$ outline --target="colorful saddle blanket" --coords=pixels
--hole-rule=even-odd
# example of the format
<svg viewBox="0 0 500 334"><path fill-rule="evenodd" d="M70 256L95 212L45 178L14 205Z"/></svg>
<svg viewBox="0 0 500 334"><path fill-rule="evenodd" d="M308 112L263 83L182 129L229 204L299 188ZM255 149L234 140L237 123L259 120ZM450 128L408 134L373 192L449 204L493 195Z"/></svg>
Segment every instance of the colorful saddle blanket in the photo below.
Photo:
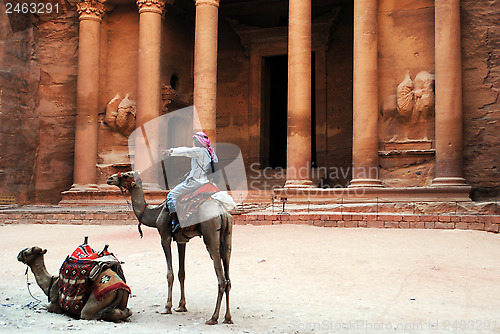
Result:
<svg viewBox="0 0 500 334"><path fill-rule="evenodd" d="M108 263L112 262L119 274L123 275L119 262L113 254L107 251L99 252L94 251L89 245L85 244L79 246L71 255L67 256L60 269L58 286L59 290L59 303L65 312L75 317L79 317L84 306L92 292L94 278L101 278L102 274L97 276L105 267L102 261L105 259ZM106 286L96 290L101 297L106 293L121 288L126 288L130 293L130 289L125 283L123 276L120 283L114 280L112 289Z"/></svg>
<svg viewBox="0 0 500 334"><path fill-rule="evenodd" d="M177 212L180 222L181 227L185 227L190 226L197 223L192 221L191 217L205 201L209 200L213 194L220 191L217 186L211 183L207 183L202 186L192 193L184 196L183 198L178 201L177 208Z"/></svg>

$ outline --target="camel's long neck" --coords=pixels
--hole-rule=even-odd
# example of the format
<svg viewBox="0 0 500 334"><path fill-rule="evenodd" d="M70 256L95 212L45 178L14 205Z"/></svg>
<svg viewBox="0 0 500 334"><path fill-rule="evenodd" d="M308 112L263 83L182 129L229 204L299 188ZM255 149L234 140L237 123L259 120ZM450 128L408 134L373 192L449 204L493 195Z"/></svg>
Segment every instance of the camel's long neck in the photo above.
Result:
<svg viewBox="0 0 500 334"><path fill-rule="evenodd" d="M39 286L48 297L49 295L51 286L56 278L56 277L49 274L45 266L44 261L43 255L38 257L32 261L29 265L35 277L36 281Z"/></svg>
<svg viewBox="0 0 500 334"><path fill-rule="evenodd" d="M143 224L150 227L157 227L156 222L162 208L159 206L154 206L147 204L144 194L143 188L139 185L134 185L130 190L131 198L133 206L134 212L139 221Z"/></svg>

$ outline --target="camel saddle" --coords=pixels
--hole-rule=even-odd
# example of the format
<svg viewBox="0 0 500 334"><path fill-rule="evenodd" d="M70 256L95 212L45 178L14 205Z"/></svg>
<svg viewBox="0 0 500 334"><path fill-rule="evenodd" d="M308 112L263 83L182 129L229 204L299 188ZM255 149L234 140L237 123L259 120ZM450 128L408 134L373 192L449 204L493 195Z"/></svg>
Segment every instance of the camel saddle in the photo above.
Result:
<svg viewBox="0 0 500 334"><path fill-rule="evenodd" d="M65 312L79 319L83 307L93 291L98 300L106 293L119 289L124 289L130 292L130 288L127 286L121 265L117 258L105 248L102 252L95 252L88 244L82 244L76 248L74 252L66 258L61 267L59 273L59 303Z"/></svg>
<svg viewBox="0 0 500 334"><path fill-rule="evenodd" d="M220 191L217 186L211 183L206 183L199 188L193 192L182 197L177 203L177 214L179 218L182 230L193 230L198 222L191 221L194 214L204 202L212 198L212 195Z"/></svg>

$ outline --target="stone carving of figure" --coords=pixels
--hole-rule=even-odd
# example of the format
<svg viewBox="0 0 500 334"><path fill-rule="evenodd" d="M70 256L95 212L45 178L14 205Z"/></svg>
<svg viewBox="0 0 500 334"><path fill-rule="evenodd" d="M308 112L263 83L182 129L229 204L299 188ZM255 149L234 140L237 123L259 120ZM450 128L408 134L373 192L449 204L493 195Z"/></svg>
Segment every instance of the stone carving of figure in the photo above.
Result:
<svg viewBox="0 0 500 334"><path fill-rule="evenodd" d="M126 136L129 136L135 128L135 123L137 106L135 102L130 99L128 93L124 99L119 102L121 97L118 93L108 104L106 108L105 122L114 130L119 132Z"/></svg>
<svg viewBox="0 0 500 334"><path fill-rule="evenodd" d="M410 74L408 70L402 82L397 86L396 93L387 97L383 102L381 106L381 119L382 123L381 132L381 136L385 138L390 138L390 141L413 139L428 139L432 133L433 123L431 120L434 115L434 84L435 76L426 71L422 71L417 74L414 81L410 78Z"/></svg>
<svg viewBox="0 0 500 334"><path fill-rule="evenodd" d="M426 71L422 71L415 76L415 81L412 81L408 72L407 72L403 81L398 85L396 93L397 111L400 118L406 123L413 125L419 122L423 119L427 119L434 115L434 75L433 75Z"/></svg>

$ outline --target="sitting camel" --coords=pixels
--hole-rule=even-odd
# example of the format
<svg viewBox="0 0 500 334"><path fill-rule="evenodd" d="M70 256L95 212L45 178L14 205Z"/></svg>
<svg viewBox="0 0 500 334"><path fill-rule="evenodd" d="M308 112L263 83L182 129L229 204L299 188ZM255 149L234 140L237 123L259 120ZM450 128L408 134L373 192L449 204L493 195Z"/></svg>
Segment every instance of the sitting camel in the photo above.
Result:
<svg viewBox="0 0 500 334"><path fill-rule="evenodd" d="M54 313L65 313L59 302L59 276L50 275L45 266L44 255L48 250L35 246L22 250L17 257L18 261L28 265L35 276L36 282L48 297L49 303L47 310ZM113 321L114 322L128 318L132 313L127 307L129 292L123 289L120 289L106 293L101 299L97 299L92 292L81 311L80 318L88 320L94 319L99 320Z"/></svg>
<svg viewBox="0 0 500 334"><path fill-rule="evenodd" d="M210 325L217 324L223 295L226 294L226 311L224 323L232 325L229 303L229 293L231 286L229 274L229 266L231 251L232 229L232 217L217 200L211 199L203 203L197 212L199 224L191 231L176 231L176 239L179 257L179 270L178 275L181 291L181 296L177 312L187 312L184 287L185 273L185 254L187 238L201 235L213 262L218 281L218 292L215 310L211 318L205 323ZM167 266L168 294L167 302L165 306L165 313L172 314L172 291L174 278L172 264L171 243L173 238L171 221L166 201L157 206L147 205L138 172L131 172L113 174L107 181L108 184L117 186L130 192L134 212L140 223L157 229L160 235L162 247L166 258Z"/></svg>

